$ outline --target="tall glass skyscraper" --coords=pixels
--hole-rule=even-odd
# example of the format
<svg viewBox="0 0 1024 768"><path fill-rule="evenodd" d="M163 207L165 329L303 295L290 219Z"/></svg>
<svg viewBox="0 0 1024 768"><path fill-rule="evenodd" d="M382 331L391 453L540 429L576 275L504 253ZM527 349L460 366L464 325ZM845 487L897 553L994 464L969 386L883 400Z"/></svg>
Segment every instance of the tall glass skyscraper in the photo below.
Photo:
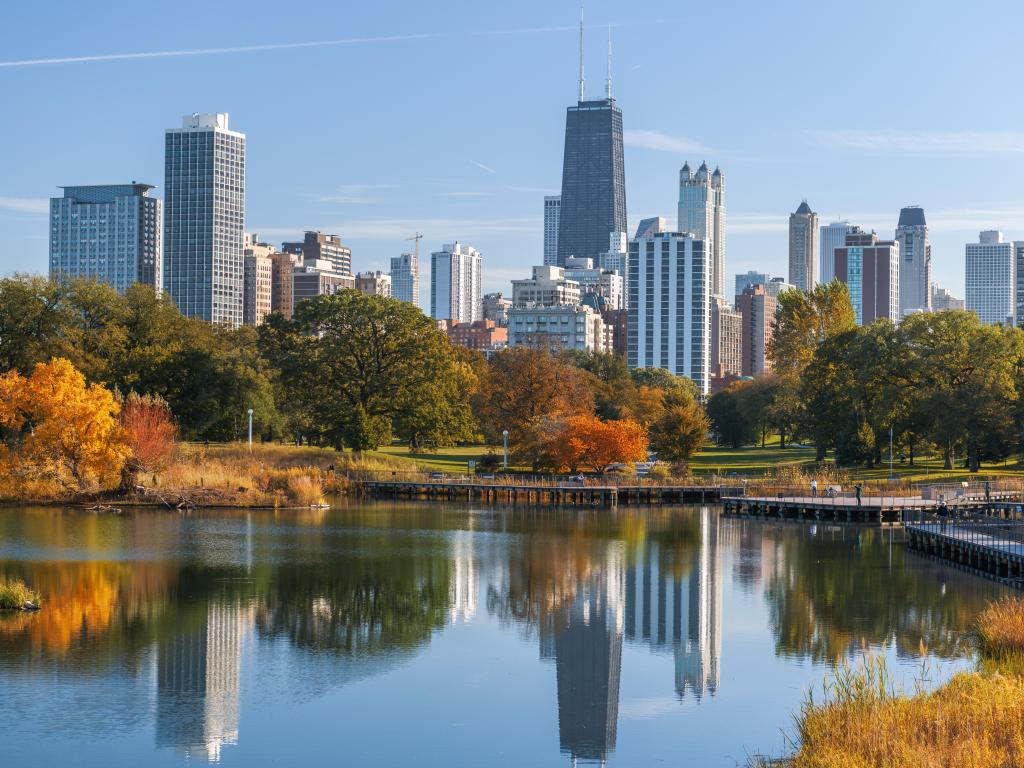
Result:
<svg viewBox="0 0 1024 768"><path fill-rule="evenodd" d="M51 279L80 277L90 278L109 285L122 293L136 282L151 286L159 292L162 287L162 201L149 196L152 185L133 183L129 184L64 187L63 197L50 199L50 231L49 270Z"/></svg>
<svg viewBox="0 0 1024 768"><path fill-rule="evenodd" d="M228 113L187 115L183 119L182 128L166 130L165 169L164 287L185 315L231 327L241 326L243 318L243 239L245 196L245 135L228 129Z"/></svg>
<svg viewBox="0 0 1024 768"><path fill-rule="evenodd" d="M607 250L610 233L627 231L624 171L622 113L609 93L606 99L581 101L567 109L560 214L557 245L557 264L563 267L568 256L597 259Z"/></svg>
<svg viewBox="0 0 1024 768"><path fill-rule="evenodd" d="M419 308L420 298L419 275L419 258L418 253L404 253L397 257L392 257L390 261L392 286L392 296L396 299L414 304Z"/></svg>
<svg viewBox="0 0 1024 768"><path fill-rule="evenodd" d="M931 285L932 281L931 252L925 215L923 209L917 206L901 208L895 236L900 245L900 317L916 311L931 311Z"/></svg>
<svg viewBox="0 0 1024 768"><path fill-rule="evenodd" d="M686 162L680 171L680 187L678 209L678 231L689 234L707 243L711 259L710 287L713 295L725 296L725 182L723 173L716 167L712 174L706 163L702 163L695 174Z"/></svg>

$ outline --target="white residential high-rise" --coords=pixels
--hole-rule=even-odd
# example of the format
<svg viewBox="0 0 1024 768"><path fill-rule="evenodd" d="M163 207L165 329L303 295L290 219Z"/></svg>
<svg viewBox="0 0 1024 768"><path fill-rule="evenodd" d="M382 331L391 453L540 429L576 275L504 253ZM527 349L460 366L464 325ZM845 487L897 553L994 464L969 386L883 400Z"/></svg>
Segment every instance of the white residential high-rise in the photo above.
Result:
<svg viewBox="0 0 1024 768"><path fill-rule="evenodd" d="M50 199L49 271L51 279L83 277L93 279L111 286L121 293L135 283L148 285L160 293L163 287L162 200L148 196L152 185L133 183L117 185L63 187L63 197Z"/></svg>
<svg viewBox="0 0 1024 768"><path fill-rule="evenodd" d="M704 162L694 174L687 162L680 171L680 190L678 210L678 228L680 232L692 234L695 239L706 241L711 259L711 275L710 279L711 293L725 296L725 187L724 176L718 168L712 174Z"/></svg>
<svg viewBox="0 0 1024 768"><path fill-rule="evenodd" d="M438 320L450 320L454 323L468 323L482 319L482 255L476 249L457 242L443 245L441 251L431 253L431 316Z"/></svg>
<svg viewBox="0 0 1024 768"><path fill-rule="evenodd" d="M711 352L711 249L707 242L687 233L656 233L651 237L631 240L629 244L629 268L628 363L631 368L658 367L692 379L703 395L709 391Z"/></svg>
<svg viewBox="0 0 1024 768"><path fill-rule="evenodd" d="M166 130L165 150L164 286L183 314L230 327L241 326L243 319L243 238L245 203L246 136L228 129L228 113L198 114L184 116L181 128Z"/></svg>
<svg viewBox="0 0 1024 768"><path fill-rule="evenodd" d="M1003 239L1002 231L982 231L979 236L979 242L966 244L965 274L966 282L966 310L975 312L983 324L1014 324L1015 316L1017 268L1014 244Z"/></svg>
<svg viewBox="0 0 1024 768"><path fill-rule="evenodd" d="M811 209L807 202L803 201L795 212L789 217L789 283L804 291L811 291L818 282L818 216Z"/></svg>
<svg viewBox="0 0 1024 768"><path fill-rule="evenodd" d="M543 264L547 266L558 264L558 236L560 223L561 195L544 196L544 237Z"/></svg>
<svg viewBox="0 0 1024 768"><path fill-rule="evenodd" d="M420 298L419 273L419 262L417 254L404 253L397 257L392 257L390 261L392 286L392 294L394 298L403 301L419 306Z"/></svg>
<svg viewBox="0 0 1024 768"><path fill-rule="evenodd" d="M901 208L895 238L900 246L900 282L899 289L901 317L917 311L930 311L932 307L931 298L931 286L932 280L931 257L927 226L923 209L916 206Z"/></svg>
<svg viewBox="0 0 1024 768"><path fill-rule="evenodd" d="M860 227L851 224L847 221L836 221L820 228L819 246L820 250L820 282L828 283L835 279L834 252L836 248L844 247L847 234L861 232Z"/></svg>
<svg viewBox="0 0 1024 768"><path fill-rule="evenodd" d="M603 270L617 273L623 279L623 309L628 309L628 238L626 232L612 232L609 236L609 250L599 255L598 266Z"/></svg>

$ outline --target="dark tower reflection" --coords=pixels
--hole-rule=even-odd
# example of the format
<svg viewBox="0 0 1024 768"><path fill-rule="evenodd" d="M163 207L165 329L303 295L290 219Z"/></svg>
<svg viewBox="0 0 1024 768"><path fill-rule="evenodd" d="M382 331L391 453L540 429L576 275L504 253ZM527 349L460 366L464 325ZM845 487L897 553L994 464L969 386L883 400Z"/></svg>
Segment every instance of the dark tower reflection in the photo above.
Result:
<svg viewBox="0 0 1024 768"><path fill-rule="evenodd" d="M647 541L637 547L632 563L625 571L625 636L629 642L645 642L655 652L673 652L675 667L675 692L682 698L689 692L698 699L716 692L720 681L722 581L722 563L719 515L703 507L697 514L696 542L683 546L664 546L656 541Z"/></svg>
<svg viewBox="0 0 1024 768"><path fill-rule="evenodd" d="M554 641L554 653L556 661L560 749L571 756L574 764L580 761L604 763L616 744L623 629L623 561L620 547L611 545L603 564L599 563L586 578L581 579L565 620Z"/></svg>
<svg viewBox="0 0 1024 768"><path fill-rule="evenodd" d="M172 747L189 757L219 763L222 746L237 744L238 736L242 643L253 622L252 609L235 603L210 602L197 622L194 616L182 617L185 628L167 641L159 644L157 657L156 747Z"/></svg>

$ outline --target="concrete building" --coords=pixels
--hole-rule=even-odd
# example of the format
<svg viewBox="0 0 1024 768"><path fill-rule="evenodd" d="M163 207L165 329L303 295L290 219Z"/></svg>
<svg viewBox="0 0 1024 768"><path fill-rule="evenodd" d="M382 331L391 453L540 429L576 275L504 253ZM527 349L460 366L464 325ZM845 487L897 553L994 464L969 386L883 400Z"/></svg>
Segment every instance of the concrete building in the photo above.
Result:
<svg viewBox="0 0 1024 768"><path fill-rule="evenodd" d="M576 281L567 279L563 268L556 266L533 266L531 279L512 280L513 293L512 302L514 307L523 306L556 306L566 304L579 304L581 297L580 285Z"/></svg>
<svg viewBox="0 0 1024 768"><path fill-rule="evenodd" d="M742 327L742 346L741 375L753 377L760 376L771 372L772 368L767 352L772 338L772 324L777 306L777 299L766 292L764 284L746 287L737 298L737 309L741 315Z"/></svg>
<svg viewBox="0 0 1024 768"><path fill-rule="evenodd" d="M324 234L318 231L305 231L303 241L297 242L285 242L282 246L282 251L301 257L304 262L329 262L329 271L342 276L352 276L352 256L351 249L343 245L339 235L329 234Z"/></svg>
<svg viewBox="0 0 1024 768"><path fill-rule="evenodd" d="M629 291L628 280L628 239L625 232L614 232L609 235L609 249L600 255L596 264L603 270L614 272L621 276L623 280L623 309L628 308L628 295Z"/></svg>
<svg viewBox="0 0 1024 768"><path fill-rule="evenodd" d="M390 275L384 273L380 271L367 271L359 273L355 276L355 288L366 295L373 296L391 297L392 293L392 284Z"/></svg>
<svg viewBox="0 0 1024 768"><path fill-rule="evenodd" d="M476 351L485 352L503 347L508 344L508 329L497 325L494 321L485 319L475 321L471 323L461 323L449 325L447 331L450 341L454 344L468 348Z"/></svg>
<svg viewBox="0 0 1024 768"><path fill-rule="evenodd" d="M997 324L1014 325L1016 312L1017 288L1017 255L1014 243L1004 240L1001 231L982 231L979 236L979 243L966 244L966 291L965 304L967 310L975 312L983 324Z"/></svg>
<svg viewBox="0 0 1024 768"><path fill-rule="evenodd" d="M482 319L482 255L476 249L456 242L445 245L431 256L431 317L440 320L451 320L456 323L471 322Z"/></svg>
<svg viewBox="0 0 1024 768"><path fill-rule="evenodd" d="M742 370L742 355L743 351L742 340L742 316L740 312L731 308L729 302L723 297L714 296L711 300L711 377L720 377L730 374L740 374Z"/></svg>
<svg viewBox="0 0 1024 768"><path fill-rule="evenodd" d="M612 352L621 357L628 360L628 309L624 308L616 310L606 310L602 312L602 317L607 327L611 329L612 337Z"/></svg>
<svg viewBox="0 0 1024 768"><path fill-rule="evenodd" d="M503 297L502 292L496 292L483 295L483 319L493 321L497 327L507 327L508 323L508 312L512 305L512 301Z"/></svg>
<svg viewBox="0 0 1024 768"><path fill-rule="evenodd" d="M294 273L297 266L301 264L301 256L282 252L278 252L270 255L272 271L271 311L278 313L287 319L292 319L294 310Z"/></svg>
<svg viewBox="0 0 1024 768"><path fill-rule="evenodd" d="M931 310L931 292L932 276L931 253L925 216L923 209L915 206L901 208L895 235L900 251L899 289L900 299L900 318L914 312Z"/></svg>
<svg viewBox="0 0 1024 768"><path fill-rule="evenodd" d="M558 264L558 238L560 222L561 195L544 196L543 264L551 266Z"/></svg>
<svg viewBox="0 0 1024 768"><path fill-rule="evenodd" d="M795 288L795 286L786 282L782 277L775 277L770 279L764 284L767 294L776 298L783 292L787 290L791 290Z"/></svg>
<svg viewBox="0 0 1024 768"><path fill-rule="evenodd" d="M660 216L643 219L639 222L635 236L636 239L651 237L656 234L670 231L666 217Z"/></svg>
<svg viewBox="0 0 1024 768"><path fill-rule="evenodd" d="M740 296L745 288L755 285L764 285L768 283L771 278L769 274L755 271L749 271L735 276L735 287L734 296Z"/></svg>
<svg viewBox="0 0 1024 768"><path fill-rule="evenodd" d="M710 172L706 163L702 163L695 174L691 170L687 162L680 171L680 188L678 210L678 231L691 234L695 239L706 241L711 259L710 294L725 296L725 262L726 256L725 231L726 217L724 176L718 168Z"/></svg>
<svg viewBox="0 0 1024 768"><path fill-rule="evenodd" d="M611 351L613 346L612 329L606 326L600 314L594 311L590 306L577 304L565 304L556 306L515 306L509 310L508 343L511 347L521 346L535 349L554 350L578 350L602 353Z"/></svg>
<svg viewBox="0 0 1024 768"><path fill-rule="evenodd" d="M624 309L624 281L622 275L615 271L595 267L592 259L584 259L576 257L572 257L566 260L565 275L566 279L575 281L579 284L581 297L590 294L604 297L607 309Z"/></svg>
<svg viewBox="0 0 1024 768"><path fill-rule="evenodd" d="M821 227L819 240L820 256L820 282L827 283L835 279L834 258L834 252L836 248L845 246L846 235L863 232L859 226L852 225L847 221L837 221Z"/></svg>
<svg viewBox="0 0 1024 768"><path fill-rule="evenodd" d="M131 184L63 187L63 197L50 199L49 256L50 279L71 278L88 278L107 284L121 293L136 282L148 285L160 293L163 287L163 217L162 200L148 196L153 185L132 182Z"/></svg>
<svg viewBox="0 0 1024 768"><path fill-rule="evenodd" d="M1024 326L1024 241L1013 241L1016 277L1015 278L1015 324L1019 327Z"/></svg>
<svg viewBox="0 0 1024 768"><path fill-rule="evenodd" d="M237 327L242 323L243 285L243 242L245 201L246 136L229 128L228 113L185 115L180 129L167 129L165 138L164 288L185 315L228 327Z"/></svg>
<svg viewBox="0 0 1024 768"><path fill-rule="evenodd" d="M869 325L877 319L886 318L895 323L900 320L899 303L899 242L880 240L875 232L865 233L848 233L843 247L834 250L834 277L847 285L858 325Z"/></svg>
<svg viewBox="0 0 1024 768"><path fill-rule="evenodd" d="M818 217L804 200L789 219L789 283L804 291L811 291L818 282L818 260L819 256L818 239Z"/></svg>
<svg viewBox="0 0 1024 768"><path fill-rule="evenodd" d="M936 284L932 285L931 299L932 311L957 310L961 311L965 309L965 301L955 297L946 289ZM1018 311L1018 318L1022 316Z"/></svg>
<svg viewBox="0 0 1024 768"><path fill-rule="evenodd" d="M312 259L303 257L301 266L296 266L293 272L293 311L302 301L321 295L334 295L342 290L355 288L355 279L352 275L339 273L333 270L334 263L328 260L320 259Z"/></svg>
<svg viewBox="0 0 1024 768"><path fill-rule="evenodd" d="M657 233L652 237L632 240L629 244L628 363L631 368L658 367L693 380L701 393L708 393L711 355L711 251L707 242L686 233Z"/></svg>
<svg viewBox="0 0 1024 768"><path fill-rule="evenodd" d="M417 253L404 253L397 257L392 257L390 261L391 269L391 282L392 294L395 299L413 304L419 307L420 301L419 258Z"/></svg>
<svg viewBox="0 0 1024 768"><path fill-rule="evenodd" d="M261 325L273 309L272 295L273 291L273 262L272 255L278 251L272 245L258 242L258 236L245 233L243 243L243 324L253 326Z"/></svg>

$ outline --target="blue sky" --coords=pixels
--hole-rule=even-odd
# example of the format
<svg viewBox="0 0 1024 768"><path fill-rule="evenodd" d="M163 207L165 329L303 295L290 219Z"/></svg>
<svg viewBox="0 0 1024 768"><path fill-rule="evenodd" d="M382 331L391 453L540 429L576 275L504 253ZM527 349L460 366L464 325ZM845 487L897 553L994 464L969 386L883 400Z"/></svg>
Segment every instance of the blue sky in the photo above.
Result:
<svg viewBox="0 0 1024 768"><path fill-rule="evenodd" d="M402 240L420 230L424 253L456 238L485 253L485 290L502 290L541 260L542 195L559 192L565 108L576 99L577 2L338 3L304 0L272 4L178 0L172 4L50 2L6 4L0 29L0 272L45 272L47 261L46 201L62 185L142 181L162 186L163 130L178 126L183 113L227 111L233 128L248 135L247 227L272 243L294 238L305 228L336 232L352 247L356 269L387 268L389 258L410 246ZM840 216L891 237L901 205L924 205L931 229L936 280L963 296L963 245L981 229L1000 228L1011 238L1024 239L1024 129L1024 104L1014 96L1021 66L1010 33L1024 21L1024 7L1012 2L863 2L855 6L805 2L587 2L587 94L598 96L604 88L606 26L614 26L614 91L625 116L627 210L631 227L642 217L663 214L675 223L678 169L685 160L721 165L727 180L729 274L756 268L786 274L788 215L805 197L825 222ZM118 54L182 52L209 49L216 53L96 59ZM67 58L92 59L57 63L18 63Z"/></svg>

